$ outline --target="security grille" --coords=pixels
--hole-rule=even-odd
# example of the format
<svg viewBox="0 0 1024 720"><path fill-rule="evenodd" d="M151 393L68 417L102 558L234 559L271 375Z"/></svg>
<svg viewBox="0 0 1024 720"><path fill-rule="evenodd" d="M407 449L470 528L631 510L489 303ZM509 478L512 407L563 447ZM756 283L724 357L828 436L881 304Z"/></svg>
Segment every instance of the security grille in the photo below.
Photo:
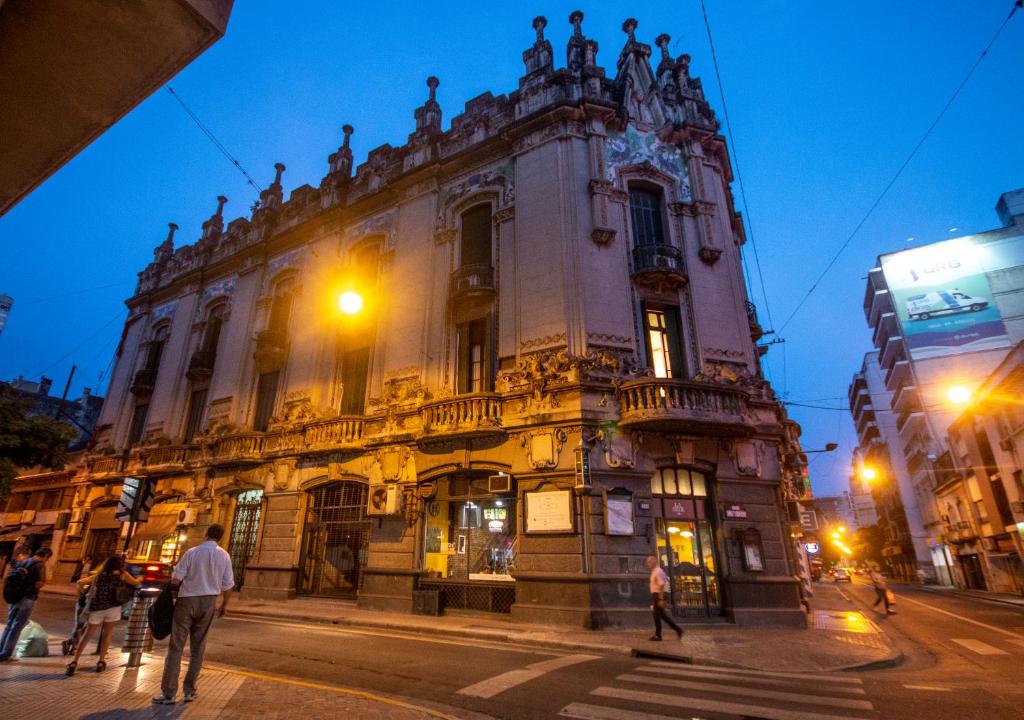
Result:
<svg viewBox="0 0 1024 720"><path fill-rule="evenodd" d="M236 508L229 541L228 551L231 558L232 568L237 589L241 589L244 579L245 567L251 557L255 547L259 528L262 507L263 495L263 490L252 490L239 493L236 497Z"/></svg>
<svg viewBox="0 0 1024 720"><path fill-rule="evenodd" d="M366 515L368 488L365 484L354 482L340 482L318 487L310 493L306 522L304 530L300 591L307 594L342 596L355 596L362 579L361 569L366 566L371 522Z"/></svg>
<svg viewBox="0 0 1024 720"><path fill-rule="evenodd" d="M473 610L497 613L510 613L515 600L515 588L513 583L494 585L475 583L434 583L421 581L418 589L440 591L444 597L443 607L447 609L460 609Z"/></svg>

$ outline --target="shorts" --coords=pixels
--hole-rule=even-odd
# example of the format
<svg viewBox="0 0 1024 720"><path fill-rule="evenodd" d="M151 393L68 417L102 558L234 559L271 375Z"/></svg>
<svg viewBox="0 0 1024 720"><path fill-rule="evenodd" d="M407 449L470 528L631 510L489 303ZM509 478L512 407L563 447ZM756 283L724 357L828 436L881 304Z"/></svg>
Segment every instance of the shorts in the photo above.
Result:
<svg viewBox="0 0 1024 720"><path fill-rule="evenodd" d="M89 625L98 625L105 622L110 623L117 622L122 619L122 606L116 606L102 610L93 610L89 612L87 620Z"/></svg>

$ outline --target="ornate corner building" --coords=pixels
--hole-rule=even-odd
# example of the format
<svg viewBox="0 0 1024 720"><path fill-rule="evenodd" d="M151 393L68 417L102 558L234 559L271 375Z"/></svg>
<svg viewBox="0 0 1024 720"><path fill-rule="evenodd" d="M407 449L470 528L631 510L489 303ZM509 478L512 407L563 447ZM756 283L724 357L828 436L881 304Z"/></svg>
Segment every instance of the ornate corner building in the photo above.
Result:
<svg viewBox="0 0 1024 720"><path fill-rule="evenodd" d="M608 77L576 11L564 68L557 69L541 17L516 91L473 98L445 131L433 77L406 145L376 147L354 171L349 126L318 187L303 185L283 199L282 164L250 216L223 223L223 197L196 243L175 249L172 232L138 278L94 452L78 475L69 551L97 554L118 536L112 508L124 476L154 478L159 500L131 552L171 560L211 522L224 523L243 596L284 600L303 594L355 597L360 606L406 612L466 609L511 613L516 620L598 627L645 623L650 610L645 557L657 554L672 577L674 610L683 617L727 616L739 623L803 624L786 503L802 486L798 433L761 375L756 341L762 334L741 273L742 220L733 208L727 147L687 56L670 57L668 35L657 37L657 68L629 19L614 78ZM348 291L364 302L338 313L338 296Z"/></svg>

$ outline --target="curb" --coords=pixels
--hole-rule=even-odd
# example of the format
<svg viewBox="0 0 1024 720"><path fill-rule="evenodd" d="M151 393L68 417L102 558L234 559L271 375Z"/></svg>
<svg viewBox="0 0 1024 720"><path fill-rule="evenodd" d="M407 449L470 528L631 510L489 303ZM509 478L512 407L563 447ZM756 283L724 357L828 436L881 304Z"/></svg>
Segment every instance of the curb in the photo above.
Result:
<svg viewBox="0 0 1024 720"><path fill-rule="evenodd" d="M563 641L532 637L525 633L510 633L501 631L471 630L458 628L436 627L431 628L411 626L387 621L355 620L348 618L340 618L328 619L320 616L296 615L283 616L255 611L231 609L229 616L243 617L263 620L296 621L328 626L376 629L398 631L416 635L436 634L462 638L525 644L541 648L596 652L606 654L630 655L633 651L631 648L605 644Z"/></svg>
<svg viewBox="0 0 1024 720"><path fill-rule="evenodd" d="M1002 605L1024 609L1024 602L997 597L990 597L986 595L970 593L957 590L942 590L937 589L928 591L938 594L944 593L963 598L969 598L989 602L998 603Z"/></svg>
<svg viewBox="0 0 1024 720"><path fill-rule="evenodd" d="M708 658L696 658L692 656L682 656L650 650L634 649L631 653L632 657L659 659L700 666L727 668L746 670L759 670L763 669L727 661ZM894 650L886 657L880 659L819 669L793 670L792 674L798 674L804 672L829 673L838 672L859 672L893 668L902 663L905 658L903 651Z"/></svg>

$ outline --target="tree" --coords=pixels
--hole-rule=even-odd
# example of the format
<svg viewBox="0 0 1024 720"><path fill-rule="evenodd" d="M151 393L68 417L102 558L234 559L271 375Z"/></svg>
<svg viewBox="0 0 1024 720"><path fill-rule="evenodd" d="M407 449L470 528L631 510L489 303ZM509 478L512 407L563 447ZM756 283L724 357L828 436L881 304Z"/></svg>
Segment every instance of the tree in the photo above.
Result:
<svg viewBox="0 0 1024 720"><path fill-rule="evenodd" d="M876 524L858 529L855 534L853 548L858 560L878 563L882 561L882 550L886 544L883 529Z"/></svg>
<svg viewBox="0 0 1024 720"><path fill-rule="evenodd" d="M8 496L19 469L41 466L48 469L60 469L67 463L67 446L75 436L74 430L67 424L44 416L32 415L33 400L23 396L6 383L0 383L0 499Z"/></svg>

